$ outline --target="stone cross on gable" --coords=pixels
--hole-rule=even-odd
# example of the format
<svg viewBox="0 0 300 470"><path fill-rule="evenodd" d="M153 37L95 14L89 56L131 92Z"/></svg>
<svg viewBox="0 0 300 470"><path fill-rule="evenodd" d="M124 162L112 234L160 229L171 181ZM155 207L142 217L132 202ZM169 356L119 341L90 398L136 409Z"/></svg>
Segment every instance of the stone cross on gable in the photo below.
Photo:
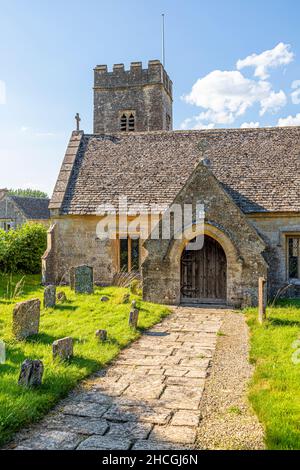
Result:
<svg viewBox="0 0 300 470"><path fill-rule="evenodd" d="M75 119L76 121L76 130L79 131L80 131L80 123L81 119L79 113L76 113Z"/></svg>

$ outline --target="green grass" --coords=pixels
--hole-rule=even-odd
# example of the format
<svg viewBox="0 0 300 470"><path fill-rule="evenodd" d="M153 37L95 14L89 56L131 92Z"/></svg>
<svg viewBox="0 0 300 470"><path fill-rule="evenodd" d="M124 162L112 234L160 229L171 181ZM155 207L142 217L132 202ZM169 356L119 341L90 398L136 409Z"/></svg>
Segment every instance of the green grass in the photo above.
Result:
<svg viewBox="0 0 300 470"><path fill-rule="evenodd" d="M257 309L248 309L246 313L251 331L251 360L256 366L254 376L250 388L250 400L256 413L265 427L266 433L266 444L268 449L300 449L300 363L296 364L292 362L292 356L296 349L293 344L300 336L300 301L282 301L275 307L267 309L268 322L262 326L257 323Z"/></svg>
<svg viewBox="0 0 300 470"><path fill-rule="evenodd" d="M8 277L0 274L0 338L5 341L7 349L7 359L5 364L0 366L0 441L1 445L9 439L15 431L24 426L39 419L61 398L65 396L78 382L111 361L118 354L121 349L140 336L142 330L150 327L170 312L167 307L144 302L137 296L131 295L131 300L135 299L140 308L139 327L136 332L128 326L128 319L130 308L130 303L122 304L124 294L129 291L124 288L109 287L105 288L96 288L94 295L76 295L67 287L58 289L65 291L68 301L64 304L57 305L55 309L41 310L40 333L24 341L16 341L11 334L12 312L15 303L23 300L43 297L43 290L38 276L26 276L24 291L20 298L12 300L6 298ZM26 358L39 359L43 361L45 368L42 386L38 389L25 389L17 385L20 366ZM53 362L51 345L54 340L71 335L74 340L74 357L69 363ZM95 338L96 329L106 329L108 333L108 341L101 344ZM108 296L110 300L106 302L99 301L102 295ZM13 280L14 284L19 280L20 276L14 276Z"/></svg>

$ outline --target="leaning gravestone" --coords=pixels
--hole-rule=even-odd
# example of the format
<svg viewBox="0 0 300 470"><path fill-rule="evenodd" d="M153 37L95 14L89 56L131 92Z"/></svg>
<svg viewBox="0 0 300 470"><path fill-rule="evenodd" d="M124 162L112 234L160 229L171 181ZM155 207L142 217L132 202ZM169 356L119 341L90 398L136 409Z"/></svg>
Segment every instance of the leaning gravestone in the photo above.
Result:
<svg viewBox="0 0 300 470"><path fill-rule="evenodd" d="M71 337L67 337L54 341L52 345L53 359L58 358L62 360L69 360L72 356L73 358L73 340Z"/></svg>
<svg viewBox="0 0 300 470"><path fill-rule="evenodd" d="M13 311L13 320L12 331L14 336L19 340L24 339L39 332L40 312L40 299L33 299L16 304Z"/></svg>
<svg viewBox="0 0 300 470"><path fill-rule="evenodd" d="M6 358L6 348L5 344L3 340L0 340L0 364L5 364Z"/></svg>
<svg viewBox="0 0 300 470"><path fill-rule="evenodd" d="M138 322L139 311L137 307L136 309L136 303L134 300L132 303L132 310L130 311L129 320L129 326L135 328L137 328Z"/></svg>
<svg viewBox="0 0 300 470"><path fill-rule="evenodd" d="M46 287L45 286L44 295L44 308L54 308L56 303L56 286L50 285Z"/></svg>
<svg viewBox="0 0 300 470"><path fill-rule="evenodd" d="M38 360L34 360L26 359L22 364L18 382L19 385L29 387L33 387L40 386L42 382L43 373L44 371L44 367L42 361Z"/></svg>
<svg viewBox="0 0 300 470"><path fill-rule="evenodd" d="M83 265L75 268L74 277L74 285L75 293L92 294L94 291L93 268L85 265Z"/></svg>

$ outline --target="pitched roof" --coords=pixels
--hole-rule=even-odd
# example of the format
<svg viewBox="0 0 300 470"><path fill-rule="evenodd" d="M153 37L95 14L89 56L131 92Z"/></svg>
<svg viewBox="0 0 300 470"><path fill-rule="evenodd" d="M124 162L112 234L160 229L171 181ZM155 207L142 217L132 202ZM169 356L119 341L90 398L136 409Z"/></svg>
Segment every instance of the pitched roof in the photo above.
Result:
<svg viewBox="0 0 300 470"><path fill-rule="evenodd" d="M273 211L300 211L300 127L288 128L229 129L196 131L165 131L138 133L121 133L113 135L87 135L73 132L49 208L56 209L63 214L96 214L99 204L112 203L117 204L119 195L127 196L129 204L140 203L149 204L153 203L170 204L201 160L205 158L214 174L239 207L246 213Z"/></svg>
<svg viewBox="0 0 300 470"><path fill-rule="evenodd" d="M50 217L49 204L50 200L45 198L23 197L19 196L15 196L11 195L13 196L9 196L15 203L17 206L23 213L28 220L36 220L49 219Z"/></svg>

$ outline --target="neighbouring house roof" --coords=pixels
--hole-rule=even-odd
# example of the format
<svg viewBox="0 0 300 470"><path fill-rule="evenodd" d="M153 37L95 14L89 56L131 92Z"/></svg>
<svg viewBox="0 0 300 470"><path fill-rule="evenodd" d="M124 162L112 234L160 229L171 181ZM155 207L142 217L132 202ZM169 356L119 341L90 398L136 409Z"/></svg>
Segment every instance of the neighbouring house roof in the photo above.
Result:
<svg viewBox="0 0 300 470"><path fill-rule="evenodd" d="M9 199L13 200L16 205L21 211L28 220L38 220L49 219L50 217L49 204L50 200L45 198L24 197L11 195Z"/></svg>
<svg viewBox="0 0 300 470"><path fill-rule="evenodd" d="M245 213L278 211L300 212L300 126L285 128L229 129L194 131L166 131L135 133L121 133L113 135L86 135L82 132L73 132L49 207L58 210L62 214L96 214L99 205L109 203L117 204L119 196L127 196L129 204L142 203L147 205L153 203L170 204L181 189L200 161L204 159L225 190Z"/></svg>

